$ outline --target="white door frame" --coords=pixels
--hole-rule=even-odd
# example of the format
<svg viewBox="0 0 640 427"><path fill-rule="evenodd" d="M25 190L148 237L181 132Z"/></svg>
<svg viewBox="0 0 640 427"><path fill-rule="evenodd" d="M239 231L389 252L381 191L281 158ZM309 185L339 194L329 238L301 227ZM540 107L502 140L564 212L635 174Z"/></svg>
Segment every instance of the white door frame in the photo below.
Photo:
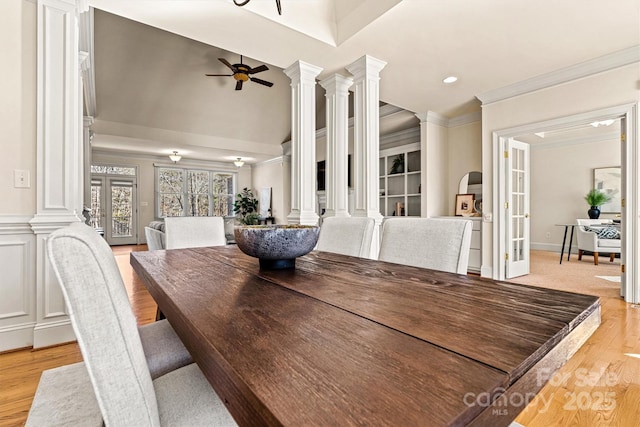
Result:
<svg viewBox="0 0 640 427"><path fill-rule="evenodd" d="M622 187L624 203L621 210L622 222L622 232L621 241L622 249L621 264L625 267L622 274L621 293L627 302L640 304L640 266L636 260L640 259L640 150L638 144L638 125L640 121L637 103L632 103L520 126L505 129L493 132L493 212L499 213L505 202L506 186L505 177L500 169L503 154L500 149L505 139L531 133L557 130L568 127L588 124L597 120L622 119L623 127L622 131L627 138L621 144ZM506 242L506 222L500 215L495 215L493 227L493 279L505 280L505 261L504 257Z"/></svg>

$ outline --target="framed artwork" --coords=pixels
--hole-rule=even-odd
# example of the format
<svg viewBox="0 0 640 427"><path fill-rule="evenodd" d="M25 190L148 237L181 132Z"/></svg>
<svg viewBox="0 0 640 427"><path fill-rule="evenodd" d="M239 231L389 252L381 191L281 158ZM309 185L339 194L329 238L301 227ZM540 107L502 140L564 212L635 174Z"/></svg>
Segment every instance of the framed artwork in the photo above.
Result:
<svg viewBox="0 0 640 427"><path fill-rule="evenodd" d="M600 207L602 213L621 213L621 167L607 167L605 168L594 168L594 182L593 188L601 191L610 196L611 200Z"/></svg>
<svg viewBox="0 0 640 427"><path fill-rule="evenodd" d="M456 194L455 216L462 216L469 215L473 214L474 206L474 194Z"/></svg>
<svg viewBox="0 0 640 427"><path fill-rule="evenodd" d="M259 189L259 213L260 217L265 218L271 217L271 187L267 187Z"/></svg>

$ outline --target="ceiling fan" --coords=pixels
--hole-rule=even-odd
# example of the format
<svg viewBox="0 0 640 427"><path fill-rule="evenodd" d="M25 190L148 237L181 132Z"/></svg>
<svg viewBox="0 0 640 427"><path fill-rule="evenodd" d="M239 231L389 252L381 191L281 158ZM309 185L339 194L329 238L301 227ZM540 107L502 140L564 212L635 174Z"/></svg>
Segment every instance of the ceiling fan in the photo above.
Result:
<svg viewBox="0 0 640 427"><path fill-rule="evenodd" d="M219 60L233 71L233 74L206 74L206 76L232 76L237 81L235 90L241 90L244 82L250 81L270 87L274 85L272 83L249 75L269 70L266 65L262 65L252 68L242 62L242 55L240 55L240 64L230 64L225 58L218 58Z"/></svg>
<svg viewBox="0 0 640 427"><path fill-rule="evenodd" d="M243 6L247 4L251 0L233 0L235 5L239 6ZM280 0L276 0L277 12L278 10L279 15L282 15Z"/></svg>

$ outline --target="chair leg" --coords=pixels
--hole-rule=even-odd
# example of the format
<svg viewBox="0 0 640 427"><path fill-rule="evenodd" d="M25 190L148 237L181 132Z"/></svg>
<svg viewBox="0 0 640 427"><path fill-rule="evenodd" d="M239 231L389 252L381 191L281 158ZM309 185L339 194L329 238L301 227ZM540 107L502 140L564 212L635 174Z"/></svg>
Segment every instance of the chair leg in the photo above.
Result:
<svg viewBox="0 0 640 427"><path fill-rule="evenodd" d="M598 258L598 254L599 256L598 252L594 252L594 263L597 267L599 259Z"/></svg>
<svg viewBox="0 0 640 427"><path fill-rule="evenodd" d="M578 259L579 261L582 260L583 250L579 249L578 255Z"/></svg>
<svg viewBox="0 0 640 427"><path fill-rule="evenodd" d="M610 262L613 262L615 257L615 253L610 253Z"/></svg>

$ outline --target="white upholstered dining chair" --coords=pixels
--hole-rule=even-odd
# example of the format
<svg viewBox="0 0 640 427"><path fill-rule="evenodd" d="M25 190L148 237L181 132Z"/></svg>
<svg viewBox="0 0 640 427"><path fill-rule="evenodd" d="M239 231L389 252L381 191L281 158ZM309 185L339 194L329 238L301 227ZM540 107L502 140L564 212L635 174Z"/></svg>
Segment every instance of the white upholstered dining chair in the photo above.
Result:
<svg viewBox="0 0 640 427"><path fill-rule="evenodd" d="M470 246L472 230L472 222L468 220L425 218L389 218L383 224L383 228L379 256L379 260L389 262L462 274L467 273Z"/></svg>
<svg viewBox="0 0 640 427"><path fill-rule="evenodd" d="M225 229L223 217L165 217L165 237L166 249L171 249L226 245Z"/></svg>
<svg viewBox="0 0 640 427"><path fill-rule="evenodd" d="M165 248L165 233L159 230L146 226L145 227L145 235L148 248L149 251L157 250L161 250Z"/></svg>
<svg viewBox="0 0 640 427"><path fill-rule="evenodd" d="M123 426L194 425L235 425L233 419L198 367L192 363L152 379L139 332L115 259L108 245L88 226L79 223L55 231L47 239L48 254L64 295L70 317L105 425Z"/></svg>
<svg viewBox="0 0 640 427"><path fill-rule="evenodd" d="M585 251L593 253L594 261L595 266L599 264L599 253L609 253L610 262L614 261L615 255L621 253L621 242L620 238L615 239L599 237L597 232L587 230L586 227L592 227L596 230L596 225L600 226L608 224L615 232L615 227L612 220L594 219L577 219L577 230L578 260L582 260L582 257Z"/></svg>
<svg viewBox="0 0 640 427"><path fill-rule="evenodd" d="M320 251L330 252L357 257L368 257L370 252L372 238L374 226L374 219L367 217L328 217L323 220L316 249Z"/></svg>

